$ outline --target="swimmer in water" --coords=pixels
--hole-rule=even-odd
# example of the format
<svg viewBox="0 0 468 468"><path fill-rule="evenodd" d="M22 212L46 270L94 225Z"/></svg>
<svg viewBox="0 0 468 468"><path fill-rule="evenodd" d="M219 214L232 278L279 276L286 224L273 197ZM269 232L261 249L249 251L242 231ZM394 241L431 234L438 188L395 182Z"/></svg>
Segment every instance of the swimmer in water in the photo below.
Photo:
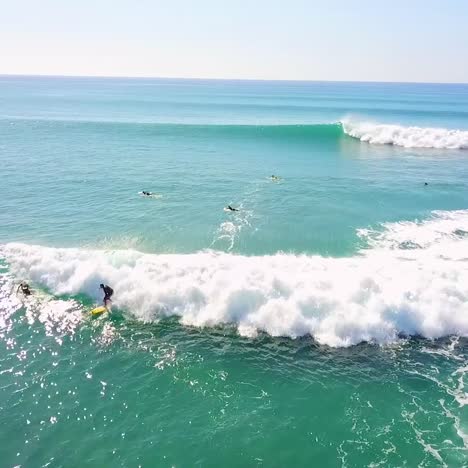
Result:
<svg viewBox="0 0 468 468"><path fill-rule="evenodd" d="M143 191L141 193L146 196L150 196L154 194L151 193L153 192Z"/></svg>
<svg viewBox="0 0 468 468"><path fill-rule="evenodd" d="M234 208L229 205L225 208L230 211L235 212L239 211L238 209Z"/></svg>

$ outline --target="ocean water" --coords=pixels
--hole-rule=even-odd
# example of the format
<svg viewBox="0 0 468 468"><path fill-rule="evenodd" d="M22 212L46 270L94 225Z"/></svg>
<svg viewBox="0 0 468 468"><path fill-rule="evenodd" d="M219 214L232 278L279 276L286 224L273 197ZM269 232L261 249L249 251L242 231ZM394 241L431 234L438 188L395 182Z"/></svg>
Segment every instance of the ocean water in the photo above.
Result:
<svg viewBox="0 0 468 468"><path fill-rule="evenodd" d="M26 77L2 76L0 80L0 436L1 466L157 466L166 467L265 466L464 466L468 465L468 216L468 85ZM115 289L111 314L93 318L88 312L103 299L97 286L103 281ZM35 294L27 300L14 292L21 279L29 282ZM154 193L152 197L141 196L142 189ZM240 210L225 212L227 204Z"/></svg>

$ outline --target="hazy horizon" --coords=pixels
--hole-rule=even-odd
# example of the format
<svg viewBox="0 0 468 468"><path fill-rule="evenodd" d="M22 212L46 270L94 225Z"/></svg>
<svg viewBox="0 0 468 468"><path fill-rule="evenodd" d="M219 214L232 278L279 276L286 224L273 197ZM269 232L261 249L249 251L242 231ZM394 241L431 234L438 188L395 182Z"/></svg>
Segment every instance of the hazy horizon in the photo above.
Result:
<svg viewBox="0 0 468 468"><path fill-rule="evenodd" d="M149 76L114 75L66 74L48 74L32 73L28 74L24 73L0 73L0 77L15 77L38 78L91 78L114 79L145 79L164 80L223 81L237 81L260 82L275 82L322 83L349 83L404 84L463 85L468 85L468 82L447 81L443 82L429 81L396 81L374 80L350 80L304 79L276 79L248 78L212 77L207 77L195 76L191 77L173 76Z"/></svg>
<svg viewBox="0 0 468 468"><path fill-rule="evenodd" d="M90 0L74 2L20 0L4 4L0 34L0 74L21 75L226 79L286 81L314 81L436 83L467 83L468 31L465 24L468 16L468 2L452 0L443 3L436 0L395 1L390 4L377 4L370 0L293 0L286 5L279 1L260 0L254 4L244 1L219 3L213 0L163 2L146 0L136 3L125 0L94 2Z"/></svg>

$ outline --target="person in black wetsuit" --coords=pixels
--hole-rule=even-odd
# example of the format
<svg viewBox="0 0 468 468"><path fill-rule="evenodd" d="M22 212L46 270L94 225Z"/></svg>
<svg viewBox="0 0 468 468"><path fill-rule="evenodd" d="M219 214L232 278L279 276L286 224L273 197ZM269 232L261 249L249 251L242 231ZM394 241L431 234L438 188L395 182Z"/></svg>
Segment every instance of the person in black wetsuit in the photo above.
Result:
<svg viewBox="0 0 468 468"><path fill-rule="evenodd" d="M110 286L102 284L100 284L100 288L103 289L104 294L103 303L105 307L107 306L107 302L111 302L111 298L114 292L112 288Z"/></svg>
<svg viewBox="0 0 468 468"><path fill-rule="evenodd" d="M234 212L235 211L239 211L238 209L234 208L229 205L226 207L227 209Z"/></svg>
<svg viewBox="0 0 468 468"><path fill-rule="evenodd" d="M17 294L21 288L22 295L27 296L32 295L32 291L30 289L29 285L25 282L21 282L17 289Z"/></svg>

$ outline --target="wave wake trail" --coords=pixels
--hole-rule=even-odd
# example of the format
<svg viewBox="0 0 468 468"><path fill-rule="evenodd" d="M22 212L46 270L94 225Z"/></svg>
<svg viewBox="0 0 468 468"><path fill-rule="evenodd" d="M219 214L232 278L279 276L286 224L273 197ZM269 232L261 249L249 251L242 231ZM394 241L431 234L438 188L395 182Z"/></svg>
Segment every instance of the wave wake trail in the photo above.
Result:
<svg viewBox="0 0 468 468"><path fill-rule="evenodd" d="M344 120L342 123L344 133L352 137L371 144L383 144L399 146L407 148L424 148L447 149L468 149L468 131L439 128L394 125L388 124L381 124Z"/></svg>
<svg viewBox="0 0 468 468"><path fill-rule="evenodd" d="M367 243L367 247L354 256L343 258L286 254L266 256L243 256L211 251L184 255L172 254L158 255L141 253L133 250L101 251L78 249L61 249L21 244L7 244L1 247L0 254L8 262L11 272L18 277L26 277L58 294L72 294L85 293L100 301L99 283L106 282L115 289L115 305L142 321L156 321L167 316L179 316L182 324L200 327L233 324L241 335L253 337L260 331L275 336L298 337L311 334L317 342L331 346L348 346L365 341L383 344L395 342L401 336L420 335L430 339L451 335L468 337L468 210L449 212L435 212L431 218L421 222L388 223L380 230L360 230L358 234Z"/></svg>

